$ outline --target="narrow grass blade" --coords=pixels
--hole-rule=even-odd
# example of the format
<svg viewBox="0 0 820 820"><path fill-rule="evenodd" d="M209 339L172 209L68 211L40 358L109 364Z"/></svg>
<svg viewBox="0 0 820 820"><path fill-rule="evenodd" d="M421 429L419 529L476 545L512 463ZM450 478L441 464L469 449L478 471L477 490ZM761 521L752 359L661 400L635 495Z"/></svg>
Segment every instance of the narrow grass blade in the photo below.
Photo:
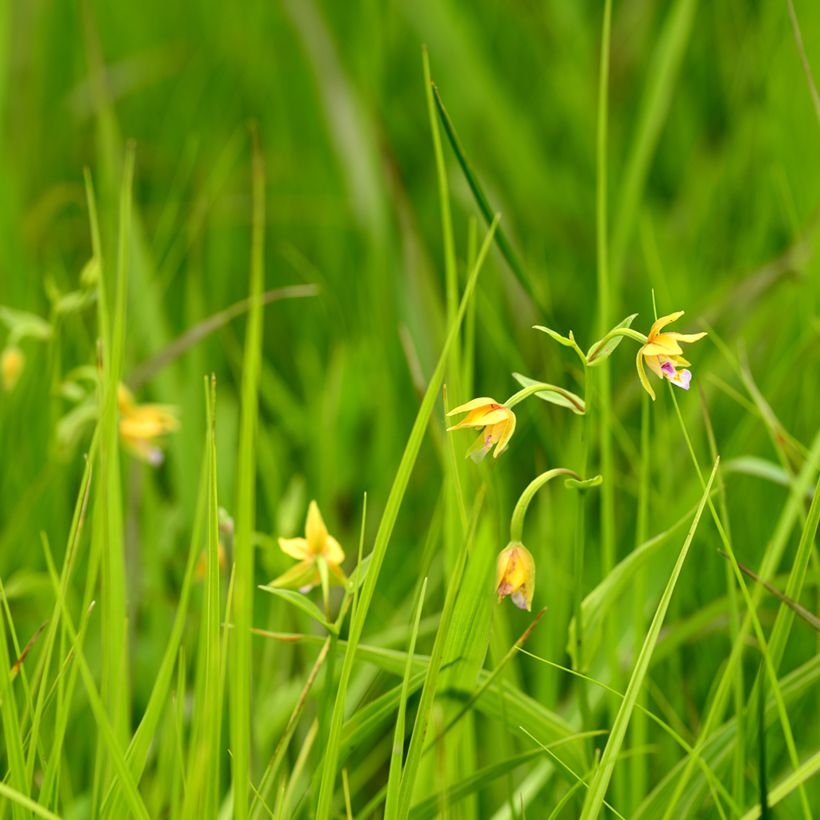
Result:
<svg viewBox="0 0 820 820"><path fill-rule="evenodd" d="M327 820L330 814L346 695L356 651L402 500L424 436L441 384L450 348L458 332L494 235L498 222L497 216L490 227L464 291L455 322L449 329L438 363L429 384L406 445L376 536L369 568L351 622L348 646L342 666L323 769L318 803L316 812L317 820Z"/></svg>
<svg viewBox="0 0 820 820"><path fill-rule="evenodd" d="M248 794L250 782L251 724L250 706L252 671L251 646L251 629L253 621L254 557L252 538L255 526L256 470L256 442L258 422L258 396L261 366L263 322L262 299L264 284L265 172L261 150L254 130L252 172L253 211L252 218L250 308L247 326L242 374L240 438L239 443L233 610L233 628L230 645L230 708L233 811L237 820L245 820L248 815Z"/></svg>
<svg viewBox="0 0 820 820"><path fill-rule="evenodd" d="M423 582L415 615L407 655L407 661L400 694L394 734L393 747L390 760L384 814L385 820L393 820L398 817L398 802L402 771L405 721L407 700L409 695L413 656L427 587L427 577Z"/></svg>
<svg viewBox="0 0 820 820"><path fill-rule="evenodd" d="M0 795L12 804L15 815L23 809L47 820L60 820L59 816L51 812L24 794L9 786L6 783L0 782Z"/></svg>
<svg viewBox="0 0 820 820"><path fill-rule="evenodd" d="M93 713L101 743L115 772L119 775L127 804L132 816L148 820L149 815L125 760L124 754L111 721L108 716L103 700L96 687L93 675L82 649L81 636L75 628L64 599L60 594L59 581L45 534L41 534L48 569L55 595L61 607L62 622L67 631L77 665L84 684L89 704Z"/></svg>
<svg viewBox="0 0 820 820"><path fill-rule="evenodd" d="M219 791L220 769L219 744L222 715L221 687L220 594L220 571L218 555L218 512L215 411L216 399L216 385L213 377L205 380L205 400L207 411L207 426L206 443L208 484L206 518L207 525L206 570L202 622L199 645L198 672L191 731L191 743L186 777L187 787L182 815L215 817Z"/></svg>
<svg viewBox="0 0 820 820"><path fill-rule="evenodd" d="M635 136L631 141L631 151L626 165L612 241L612 272L615 282L619 281L643 195L647 175L669 110L696 12L697 0L677 0L667 13L667 18L653 53L638 117Z"/></svg>
<svg viewBox="0 0 820 820"><path fill-rule="evenodd" d="M666 586L634 667L623 701L616 715L608 741L600 762L594 773L581 815L581 820L589 820L598 816L604 803L604 799L627 729L639 692L643 684L656 643L678 579L689 551L691 543L703 513L719 463L719 458L715 463L681 551Z"/></svg>
<svg viewBox="0 0 820 820"><path fill-rule="evenodd" d="M143 774L159 723L166 705L168 695L177 663L187 618L192 584L202 541L208 490L208 450L203 455L198 496L185 572L179 594L179 600L174 621L143 717L126 750L126 759L137 782ZM113 818L121 815L121 797L117 796L118 782L114 779L103 803L102 814L108 811Z"/></svg>
<svg viewBox="0 0 820 820"><path fill-rule="evenodd" d="M477 204L488 226L492 223L494 211L467 156L435 83L431 83L434 100L443 126L467 182L474 196ZM503 229L498 227L495 237L496 244L513 272L525 290L545 316L549 317L551 313L538 289L517 254Z"/></svg>
<svg viewBox="0 0 820 820"><path fill-rule="evenodd" d="M768 792L768 808L770 809L790 794L801 785L805 783L820 772L820 750L809 758L795 771L791 773ZM761 805L756 805L742 816L740 820L756 820L762 816Z"/></svg>
<svg viewBox="0 0 820 820"><path fill-rule="evenodd" d="M29 793L19 714L11 677L8 671L11 665L8 650L6 631L6 608L1 607L2 629L0 636L0 697L2 697L1 709L9 778L15 792L27 798ZM22 807L15 801L12 805L15 817L25 817ZM8 628L12 629L9 621Z"/></svg>

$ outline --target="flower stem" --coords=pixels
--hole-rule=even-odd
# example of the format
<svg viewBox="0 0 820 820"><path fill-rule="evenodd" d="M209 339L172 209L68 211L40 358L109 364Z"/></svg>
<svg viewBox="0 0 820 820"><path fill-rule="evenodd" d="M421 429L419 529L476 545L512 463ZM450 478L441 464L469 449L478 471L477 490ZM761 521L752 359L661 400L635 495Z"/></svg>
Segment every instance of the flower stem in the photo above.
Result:
<svg viewBox="0 0 820 820"><path fill-rule="evenodd" d="M534 394L544 392L551 392L560 395L568 400L579 410L583 410L583 407L578 404L578 398L568 391L560 387L547 383L539 382L528 386L519 391L514 394L503 403L506 407L511 408L525 399Z"/></svg>
<svg viewBox="0 0 820 820"><path fill-rule="evenodd" d="M524 519L529 505L536 492L553 478L563 475L569 476L581 480L579 475L574 471L567 468L554 468L543 473L530 482L521 495L515 507L511 518L510 531L510 542L522 542Z"/></svg>

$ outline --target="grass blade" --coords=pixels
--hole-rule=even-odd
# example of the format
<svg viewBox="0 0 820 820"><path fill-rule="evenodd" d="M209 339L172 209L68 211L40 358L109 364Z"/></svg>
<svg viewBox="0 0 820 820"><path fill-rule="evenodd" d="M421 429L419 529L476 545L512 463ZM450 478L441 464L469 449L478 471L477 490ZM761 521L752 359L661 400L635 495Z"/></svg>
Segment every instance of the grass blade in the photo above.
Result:
<svg viewBox="0 0 820 820"><path fill-rule="evenodd" d="M261 366L263 322L262 299L264 282L265 174L264 163L255 132L253 132L253 170L252 177L253 199L250 297L252 306L248 317L242 378L240 439L239 444L233 611L233 627L230 644L230 711L233 793L233 811L238 820L246 820L248 813L248 796L250 781L251 722L250 706L252 673L251 650L251 629L253 620L254 570L254 553L252 538L255 527L256 469L256 440L258 421L258 395Z"/></svg>
<svg viewBox="0 0 820 820"><path fill-rule="evenodd" d="M629 723L639 692L643 684L656 643L678 579L689 551L691 543L703 513L719 463L719 458L715 463L684 543L666 586L638 656L622 703L616 715L609 738L600 762L593 775L581 815L581 820L589 820L598 816L604 804L604 799Z"/></svg>
<svg viewBox="0 0 820 820"><path fill-rule="evenodd" d="M356 651L402 500L424 436L442 380L450 348L458 332L499 221L497 216L488 231L465 289L454 324L450 328L436 367L417 415L388 498L375 540L369 568L351 622L348 647L343 661L324 762L316 815L318 820L326 820L330 815L333 787L335 780L346 694Z"/></svg>

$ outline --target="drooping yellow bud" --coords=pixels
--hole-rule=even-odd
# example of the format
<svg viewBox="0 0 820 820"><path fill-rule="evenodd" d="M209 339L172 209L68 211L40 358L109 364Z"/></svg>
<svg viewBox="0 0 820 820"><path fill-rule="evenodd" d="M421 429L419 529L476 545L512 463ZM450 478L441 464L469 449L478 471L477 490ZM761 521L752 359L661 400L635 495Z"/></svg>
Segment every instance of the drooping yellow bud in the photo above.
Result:
<svg viewBox="0 0 820 820"><path fill-rule="evenodd" d="M516 606L521 609L530 610L534 592L535 576L535 565L532 555L521 542L512 542L499 553L497 560L497 593L499 597L499 602L508 595Z"/></svg>
<svg viewBox="0 0 820 820"><path fill-rule="evenodd" d="M3 387L6 392L12 392L17 384L25 366L25 358L23 352L16 345L10 345L3 350L0 366Z"/></svg>

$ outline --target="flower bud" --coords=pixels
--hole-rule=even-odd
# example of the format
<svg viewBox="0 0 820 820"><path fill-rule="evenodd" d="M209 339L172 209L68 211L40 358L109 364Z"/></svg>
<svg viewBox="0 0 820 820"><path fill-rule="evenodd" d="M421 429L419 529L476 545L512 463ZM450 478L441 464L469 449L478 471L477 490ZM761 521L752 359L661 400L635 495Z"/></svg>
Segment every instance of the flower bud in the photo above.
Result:
<svg viewBox="0 0 820 820"><path fill-rule="evenodd" d="M2 375L2 384L5 391L9 392L13 391L23 371L25 364L25 358L23 353L19 348L14 345L10 345L3 350L2 357L0 361L0 372Z"/></svg>
<svg viewBox="0 0 820 820"><path fill-rule="evenodd" d="M499 553L497 560L497 593L500 601L509 594L513 603L520 609L530 610L534 592L535 576L535 567L532 555L521 542L512 542Z"/></svg>

